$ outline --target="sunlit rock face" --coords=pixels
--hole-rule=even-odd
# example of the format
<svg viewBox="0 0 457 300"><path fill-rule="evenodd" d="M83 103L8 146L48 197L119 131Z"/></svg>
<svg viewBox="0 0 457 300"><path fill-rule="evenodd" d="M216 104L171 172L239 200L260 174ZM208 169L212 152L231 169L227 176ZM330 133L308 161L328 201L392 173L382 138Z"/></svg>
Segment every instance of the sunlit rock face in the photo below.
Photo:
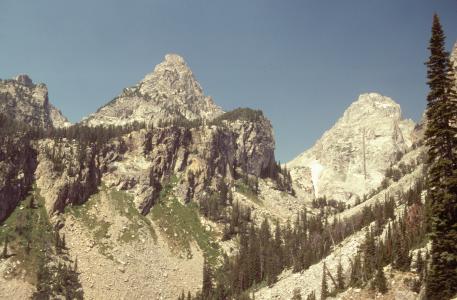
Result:
<svg viewBox="0 0 457 300"><path fill-rule="evenodd" d="M349 106L342 116L330 130L326 131L313 147L304 152L286 165L290 168L297 192L312 193L314 197L325 197L343 201L353 200L357 197L361 197L380 185L384 177L385 171L396 159L399 153L404 153L412 145L413 139L412 133L415 125L412 120L406 120L402 118L400 106L390 98L376 93L367 93L359 96L357 100Z"/></svg>
<svg viewBox="0 0 457 300"><path fill-rule="evenodd" d="M0 113L18 121L21 121L33 127L40 127L44 128L57 127L65 127L71 125L59 110L54 107L49 101L48 96L48 90L45 84L41 83L35 85L28 75L23 74L18 76L14 79L0 80Z"/></svg>
<svg viewBox="0 0 457 300"><path fill-rule="evenodd" d="M222 109L214 103L211 97L205 96L200 85L196 80L192 72L182 57L175 54L167 54L163 62L157 65L152 73L146 75L144 79L134 86L126 89L117 97L82 122L92 126L101 125L122 125L134 122L142 122L156 124L176 119L197 120L197 119L210 120L215 118L223 113Z"/></svg>

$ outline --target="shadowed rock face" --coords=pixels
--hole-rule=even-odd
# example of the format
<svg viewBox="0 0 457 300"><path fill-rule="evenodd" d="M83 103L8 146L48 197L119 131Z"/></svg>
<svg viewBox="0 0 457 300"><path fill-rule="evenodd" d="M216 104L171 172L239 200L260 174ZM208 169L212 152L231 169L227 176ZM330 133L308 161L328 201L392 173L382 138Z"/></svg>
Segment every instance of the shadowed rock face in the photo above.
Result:
<svg viewBox="0 0 457 300"><path fill-rule="evenodd" d="M25 74L20 74L15 78L16 82L17 82L25 86L29 87L33 87L33 82L29 76Z"/></svg>
<svg viewBox="0 0 457 300"><path fill-rule="evenodd" d="M32 185L34 173L36 166L36 153L29 141L22 133L0 137L0 223L14 210L20 201L24 199Z"/></svg>
<svg viewBox="0 0 457 300"><path fill-rule="evenodd" d="M167 54L163 62L156 66L153 72L145 76L145 78L136 85L126 89L117 97L81 122L90 126L103 125L122 125L134 122L134 121L157 124L179 118L189 120L194 120L198 119L211 120L223 113L222 109L213 102L212 98L204 95L201 86L195 79L194 75L185 62L183 58L175 54Z"/></svg>
<svg viewBox="0 0 457 300"><path fill-rule="evenodd" d="M54 127L63 127L71 125L67 119L49 102L48 95L48 90L45 84L34 84L30 78L26 75L19 75L13 80L0 80L0 113L16 120L21 121L33 127L49 128Z"/></svg>
<svg viewBox="0 0 457 300"><path fill-rule="evenodd" d="M412 133L414 126L414 121L402 119L400 106L391 99L376 93L361 94L358 99L347 109L337 123L320 138L312 148L306 151L288 163L297 190L307 191L313 191L315 197L325 196L331 198L344 201L360 197L379 186L384 177L385 170L394 162L398 153L404 153L412 144Z"/></svg>

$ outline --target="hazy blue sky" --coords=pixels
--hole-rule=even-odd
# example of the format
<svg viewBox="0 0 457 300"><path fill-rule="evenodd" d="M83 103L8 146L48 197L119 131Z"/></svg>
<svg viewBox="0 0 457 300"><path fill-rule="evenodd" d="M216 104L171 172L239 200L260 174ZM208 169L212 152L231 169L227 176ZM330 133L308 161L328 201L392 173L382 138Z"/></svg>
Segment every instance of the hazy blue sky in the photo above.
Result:
<svg viewBox="0 0 457 300"><path fill-rule="evenodd" d="M391 97L401 104L405 116L418 120L425 106L425 63L433 11L439 12L447 36L449 49L457 38L457 0L359 0L235 1L197 0L129 1L97 0L85 1L42 0L38 1L0 0L0 78L10 78L19 73L28 73L35 82L43 82L48 84L50 99L73 122L92 112L118 94L125 87L135 84L170 52L177 53L184 57L207 94L226 110L241 106L262 109L274 125L277 148L277 158L284 162L289 160L313 144L318 137L335 122L349 104L362 92L376 91Z"/></svg>

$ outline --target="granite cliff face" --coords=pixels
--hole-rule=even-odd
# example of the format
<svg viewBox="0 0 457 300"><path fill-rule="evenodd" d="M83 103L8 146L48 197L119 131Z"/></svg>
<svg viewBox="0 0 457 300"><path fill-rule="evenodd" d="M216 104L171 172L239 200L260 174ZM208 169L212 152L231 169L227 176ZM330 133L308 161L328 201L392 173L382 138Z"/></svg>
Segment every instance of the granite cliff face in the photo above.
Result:
<svg viewBox="0 0 457 300"><path fill-rule="evenodd" d="M413 121L402 119L400 106L390 98L376 93L361 94L358 99L347 109L337 123L320 138L312 148L306 151L287 164L298 191L314 194L314 197L325 197L337 200L348 201L363 196L379 186L384 178L386 169L394 163L413 143L412 133L415 125Z"/></svg>
<svg viewBox="0 0 457 300"><path fill-rule="evenodd" d="M183 58L175 54L167 54L164 61L156 66L153 72L145 76L145 78L136 85L132 87L124 89L120 95L91 115L81 123L92 126L101 125L124 125L135 121L156 124L176 119L195 120L201 119L206 120L211 120L223 113L222 109L213 102L212 98L204 95L200 84L196 81L192 72L187 65Z"/></svg>
<svg viewBox="0 0 457 300"><path fill-rule="evenodd" d="M244 173L261 178L274 166L274 142L271 123L261 115L255 121L242 120L232 121L220 119L219 124L189 128L173 126L148 130L144 129L131 132L100 146L81 146L77 142L65 140L57 141L49 139L40 141L38 149L37 185L45 195L47 209L51 213L57 211L61 213L68 204L80 204L86 201L102 182L108 187L129 191L134 197L135 206L144 214L155 204L166 181L172 176L179 177L178 194L183 201L190 201L212 190L217 191L218 180L225 180L229 185Z"/></svg>
<svg viewBox="0 0 457 300"><path fill-rule="evenodd" d="M20 75L12 80L0 80L0 112L11 118L25 123L33 127L49 128L54 127L65 127L70 125L67 119L49 102L48 95L48 89L44 83L34 84L30 78L26 75Z"/></svg>

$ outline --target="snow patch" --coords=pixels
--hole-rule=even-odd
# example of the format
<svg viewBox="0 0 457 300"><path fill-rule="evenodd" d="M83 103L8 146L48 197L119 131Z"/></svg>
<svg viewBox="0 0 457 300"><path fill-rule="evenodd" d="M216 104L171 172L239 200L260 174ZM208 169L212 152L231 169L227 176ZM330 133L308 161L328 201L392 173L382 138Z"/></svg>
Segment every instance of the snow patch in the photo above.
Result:
<svg viewBox="0 0 457 300"><path fill-rule="evenodd" d="M315 197L317 198L318 196L318 184L319 178L324 168L319 162L318 160L313 160L310 165L311 171L311 176L314 192Z"/></svg>

